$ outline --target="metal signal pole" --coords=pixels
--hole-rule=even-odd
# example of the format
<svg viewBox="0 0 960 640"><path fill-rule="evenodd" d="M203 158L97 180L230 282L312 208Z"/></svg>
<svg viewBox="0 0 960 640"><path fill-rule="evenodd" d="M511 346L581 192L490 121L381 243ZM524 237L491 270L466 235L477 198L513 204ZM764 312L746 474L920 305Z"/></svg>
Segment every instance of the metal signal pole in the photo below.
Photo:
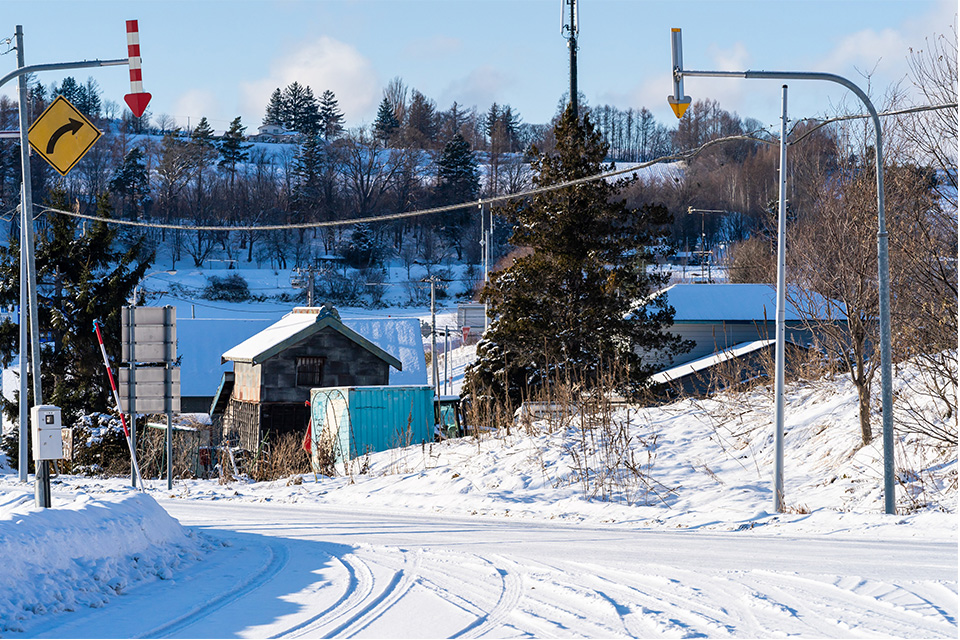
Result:
<svg viewBox="0 0 960 640"><path fill-rule="evenodd" d="M570 103L575 114L579 116L578 102L577 71L577 37L579 29L578 21L577 0L564 0L563 24L562 31L567 36L570 59ZM569 13L565 10L569 7Z"/></svg>
<svg viewBox="0 0 960 640"><path fill-rule="evenodd" d="M679 119L690 102L690 98L683 95L683 76L779 80L815 80L832 82L843 86L855 94L866 108L874 125L877 211L877 242L880 343L880 359L884 471L883 476L884 509L886 514L896 514L894 447L891 305L889 259L889 235L886 226L884 187L883 133L878 114L872 102L864 91L850 80L835 74L815 72L744 71L696 71L684 69L682 65L681 38L681 29L673 29L671 34L673 59L674 94L668 97L668 101Z"/></svg>

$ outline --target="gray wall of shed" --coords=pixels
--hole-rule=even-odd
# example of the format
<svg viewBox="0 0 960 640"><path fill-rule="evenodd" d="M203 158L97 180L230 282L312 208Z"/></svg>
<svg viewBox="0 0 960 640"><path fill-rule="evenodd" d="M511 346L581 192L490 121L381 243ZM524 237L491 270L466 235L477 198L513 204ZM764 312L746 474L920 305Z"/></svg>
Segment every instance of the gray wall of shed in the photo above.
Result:
<svg viewBox="0 0 960 640"><path fill-rule="evenodd" d="M309 399L310 387L368 386L389 384L389 365L369 351L331 328L325 328L260 364L260 402L286 402L302 404ZM297 387L296 361L298 357L324 357L322 384Z"/></svg>

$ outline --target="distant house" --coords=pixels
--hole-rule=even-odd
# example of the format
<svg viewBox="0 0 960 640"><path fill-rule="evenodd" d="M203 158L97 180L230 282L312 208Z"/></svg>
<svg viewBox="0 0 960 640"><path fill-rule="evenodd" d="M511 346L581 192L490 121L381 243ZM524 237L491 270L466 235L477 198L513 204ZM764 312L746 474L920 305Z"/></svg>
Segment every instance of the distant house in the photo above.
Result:
<svg viewBox="0 0 960 640"><path fill-rule="evenodd" d="M664 366L677 365L693 361L744 343L776 338L776 288L766 284L725 284L676 284L657 292L654 296L665 296L668 304L675 310L674 322L668 331L695 343L691 351L675 357L671 363L663 362ZM808 345L813 342L814 336L800 311L788 299L785 311L785 330L786 340L796 345Z"/></svg>
<svg viewBox="0 0 960 640"><path fill-rule="evenodd" d="M268 436L306 429L310 411L306 405L312 388L389 385L391 369L402 370L402 361L345 324L332 306L296 308L277 322L223 353L220 361L234 363L232 375L225 374L210 411L219 417L224 437L238 440L241 447L253 450Z"/></svg>

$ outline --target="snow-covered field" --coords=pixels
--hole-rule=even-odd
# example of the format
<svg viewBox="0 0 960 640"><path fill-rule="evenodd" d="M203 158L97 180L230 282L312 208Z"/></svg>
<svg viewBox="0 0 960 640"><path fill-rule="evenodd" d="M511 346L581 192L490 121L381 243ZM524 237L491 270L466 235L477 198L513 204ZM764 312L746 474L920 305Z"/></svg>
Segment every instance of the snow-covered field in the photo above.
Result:
<svg viewBox="0 0 960 640"><path fill-rule="evenodd" d="M495 434L380 452L336 479L307 475L266 483L179 480L169 493L165 481L153 481L145 495L130 490L127 479L55 478L52 510L35 509L31 487L19 484L14 473L3 471L0 513L0 633L5 637L736 637L957 637L957 448L897 438L898 516L882 514L880 442L860 448L855 394L845 378L788 387L784 513L772 513L772 403L769 389L652 409L619 409L608 428L585 433L569 425L540 423ZM607 474L609 459L630 452L637 474Z"/></svg>

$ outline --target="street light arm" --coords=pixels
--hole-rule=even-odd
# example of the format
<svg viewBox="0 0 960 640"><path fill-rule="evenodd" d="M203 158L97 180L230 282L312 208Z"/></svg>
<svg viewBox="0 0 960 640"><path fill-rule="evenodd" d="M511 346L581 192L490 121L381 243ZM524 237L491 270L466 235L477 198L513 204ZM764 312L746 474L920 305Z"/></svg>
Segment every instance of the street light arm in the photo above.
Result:
<svg viewBox="0 0 960 640"><path fill-rule="evenodd" d="M63 63L51 63L27 66L19 68L0 78L0 87L12 80L26 74L48 71L98 67L111 66L128 65L129 60L125 58L124 59L104 60L93 60Z"/></svg>

